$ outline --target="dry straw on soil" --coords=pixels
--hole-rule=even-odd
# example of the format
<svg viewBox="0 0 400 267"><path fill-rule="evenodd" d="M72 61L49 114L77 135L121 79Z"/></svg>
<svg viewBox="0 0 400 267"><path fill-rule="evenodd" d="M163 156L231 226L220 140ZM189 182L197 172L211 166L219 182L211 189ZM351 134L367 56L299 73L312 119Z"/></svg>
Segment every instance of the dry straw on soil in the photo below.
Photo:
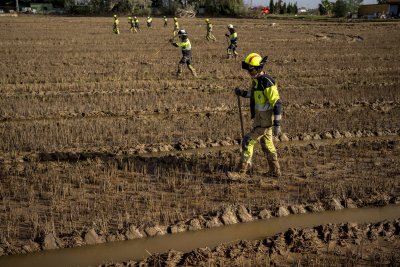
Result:
<svg viewBox="0 0 400 267"><path fill-rule="evenodd" d="M269 21L259 20L212 19L218 42L205 42L205 25L202 19L182 19L181 23L188 32L193 45L194 65L201 77L194 81L186 69L182 79L175 79L176 66L181 52L168 43L173 29L163 29L161 21L155 20L155 30L142 29L138 34L130 34L128 24L122 23L120 36L111 33L112 18L27 17L21 16L16 18L1 18L0 93L0 240L19 247L31 240L39 240L42 233L51 233L66 240L69 245L79 245L78 241L71 241L70 237L92 228L103 234L116 233L132 225L143 226L155 224L168 225L219 210L230 204L242 204L250 210L321 201L335 197L343 201L349 198L357 200L359 205L375 204L399 196L399 189L400 69L399 25L395 23L359 23L279 22L272 28ZM266 69L278 82L284 106L283 129L291 137L297 136L279 150L284 174L281 180L259 186L266 168L259 150L255 156L255 170L249 182L238 184L225 179L224 172L234 167L238 159L238 149L167 156L136 157L129 151L140 146L157 145L167 149L178 145L184 150L186 143L196 143L199 148L228 140L230 145L237 144L240 134L236 102L232 89L238 86L247 87L250 79L241 70L239 61L225 59L226 45L223 35L228 23L233 23L238 29L240 57L254 51L270 57ZM356 133L351 140L334 137L336 142L317 145L296 146L293 141L336 131ZM46 158L51 152L59 152L67 157ZM367 133L383 138L365 139ZM94 150L98 153L89 157L84 154ZM26 159L29 153L42 156ZM245 120L250 119L245 107Z"/></svg>

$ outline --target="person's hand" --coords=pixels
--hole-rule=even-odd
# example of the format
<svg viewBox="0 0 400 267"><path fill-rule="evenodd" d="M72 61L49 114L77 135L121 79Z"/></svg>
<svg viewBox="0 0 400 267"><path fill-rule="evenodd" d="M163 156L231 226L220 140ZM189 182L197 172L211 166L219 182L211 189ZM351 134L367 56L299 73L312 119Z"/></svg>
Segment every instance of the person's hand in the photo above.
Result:
<svg viewBox="0 0 400 267"><path fill-rule="evenodd" d="M235 88L235 94L238 96L242 96L243 94L243 90L242 90L239 88Z"/></svg>
<svg viewBox="0 0 400 267"><path fill-rule="evenodd" d="M281 135L281 126L278 126L274 125L273 128L273 134L276 138L277 137Z"/></svg>
<svg viewBox="0 0 400 267"><path fill-rule="evenodd" d="M281 135L281 120L276 120L275 118L274 123L273 130L273 134L276 138L277 137Z"/></svg>
<svg viewBox="0 0 400 267"><path fill-rule="evenodd" d="M173 43L173 39L169 39L169 42L172 43Z"/></svg>

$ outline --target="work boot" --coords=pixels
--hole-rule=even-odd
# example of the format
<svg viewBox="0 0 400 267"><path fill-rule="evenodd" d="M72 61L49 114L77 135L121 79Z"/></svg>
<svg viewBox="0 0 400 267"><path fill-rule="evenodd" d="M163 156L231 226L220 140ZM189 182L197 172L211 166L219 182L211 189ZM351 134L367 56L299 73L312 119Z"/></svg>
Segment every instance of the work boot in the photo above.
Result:
<svg viewBox="0 0 400 267"><path fill-rule="evenodd" d="M269 167L269 172L268 170L267 176L277 177L277 178L281 176L281 172L279 162L277 156L277 154L273 154L269 153L267 155L267 159Z"/></svg>
<svg viewBox="0 0 400 267"><path fill-rule="evenodd" d="M198 78L196 71L190 64L188 67L190 70L192 74L195 78Z"/></svg>
<svg viewBox="0 0 400 267"><path fill-rule="evenodd" d="M182 66L180 65L178 65L178 69L176 75L177 79L178 78L182 75Z"/></svg>
<svg viewBox="0 0 400 267"><path fill-rule="evenodd" d="M243 180L246 178L246 174L248 170L249 169L251 164L246 162L240 162L235 171L229 172L227 172L227 175L229 179L234 180Z"/></svg>

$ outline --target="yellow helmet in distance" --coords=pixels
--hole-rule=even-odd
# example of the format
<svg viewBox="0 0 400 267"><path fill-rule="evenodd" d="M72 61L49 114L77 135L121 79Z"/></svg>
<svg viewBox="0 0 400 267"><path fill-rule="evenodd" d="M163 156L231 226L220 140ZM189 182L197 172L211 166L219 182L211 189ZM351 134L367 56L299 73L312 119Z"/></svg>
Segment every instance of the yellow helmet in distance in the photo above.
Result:
<svg viewBox="0 0 400 267"><path fill-rule="evenodd" d="M244 59L246 60L242 61L242 69L249 70L256 68L263 68L263 67L267 61L268 57L267 56L263 58L259 54L255 53L251 53Z"/></svg>
<svg viewBox="0 0 400 267"><path fill-rule="evenodd" d="M204 22L207 22L208 24L209 20L208 18L204 20L206 21Z"/></svg>
<svg viewBox="0 0 400 267"><path fill-rule="evenodd" d="M177 21L177 17L174 17L173 20L176 21Z"/></svg>

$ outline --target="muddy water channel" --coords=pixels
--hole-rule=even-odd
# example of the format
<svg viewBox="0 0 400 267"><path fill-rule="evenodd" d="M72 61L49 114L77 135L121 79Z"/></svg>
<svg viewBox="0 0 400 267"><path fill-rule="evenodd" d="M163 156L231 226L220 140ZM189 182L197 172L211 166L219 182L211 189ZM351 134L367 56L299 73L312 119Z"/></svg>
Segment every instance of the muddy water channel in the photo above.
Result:
<svg viewBox="0 0 400 267"><path fill-rule="evenodd" d="M121 262L129 260L139 260L152 254L164 252L170 249L186 252L193 250L200 247L214 247L219 244L241 240L248 240L261 239L285 231L289 228L303 228L332 223L343 223L347 222L362 223L373 223L385 220L392 220L400 217L400 205L391 205L383 207L351 209L346 209L338 211L328 211L317 213L309 213L271 219L214 228L210 229L160 236L149 238L126 241L108 243L97 245L63 249L27 254L0 257L0 266L11 266L15 267L30 266L39 266L43 267L50 266L89 266L98 265L107 262Z"/></svg>

